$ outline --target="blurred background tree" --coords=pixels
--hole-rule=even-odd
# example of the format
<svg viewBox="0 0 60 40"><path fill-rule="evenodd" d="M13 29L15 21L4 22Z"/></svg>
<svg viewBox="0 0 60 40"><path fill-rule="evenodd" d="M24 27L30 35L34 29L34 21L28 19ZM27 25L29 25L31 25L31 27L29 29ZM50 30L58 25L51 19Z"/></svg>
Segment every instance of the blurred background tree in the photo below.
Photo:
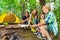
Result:
<svg viewBox="0 0 60 40"><path fill-rule="evenodd" d="M36 8L38 10L38 14L40 14L41 10L41 7L45 4L47 4L51 6L51 10L55 12L58 19L59 20L60 20L59 17L60 19L59 14L60 16L59 10L60 12L60 7L59 3L60 5L60 0L0 0L0 15L6 12L14 12L21 20L21 15L23 15L24 11L29 11L30 14L31 10Z"/></svg>

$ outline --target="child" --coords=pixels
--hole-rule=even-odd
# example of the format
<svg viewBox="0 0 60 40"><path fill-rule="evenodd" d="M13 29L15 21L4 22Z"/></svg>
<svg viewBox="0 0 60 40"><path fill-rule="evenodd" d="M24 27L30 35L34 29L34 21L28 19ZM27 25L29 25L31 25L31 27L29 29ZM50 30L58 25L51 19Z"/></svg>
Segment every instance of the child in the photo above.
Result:
<svg viewBox="0 0 60 40"><path fill-rule="evenodd" d="M36 14L34 21L35 24L38 24L39 23L38 16ZM38 25L35 30L36 30L34 34L38 34L39 30Z"/></svg>
<svg viewBox="0 0 60 40"><path fill-rule="evenodd" d="M45 16L44 19L45 19L43 23L40 23L36 26L43 26L45 23L47 25L46 29L45 27L40 27L40 30L43 34L44 32L44 34L47 38L47 40L52 40L48 32L49 31L50 32L54 32L52 33L56 36L58 33L58 27L56 17L52 11L51 10L50 6L46 5L43 5L42 10L43 11L45 15L43 16ZM47 27L48 30L46 30Z"/></svg>
<svg viewBox="0 0 60 40"><path fill-rule="evenodd" d="M35 15L35 19L33 20L33 24L38 24L39 20L38 21L38 17L39 16ZM34 33L35 35L36 30L37 32L36 28L33 28L32 26L31 31L35 32Z"/></svg>
<svg viewBox="0 0 60 40"><path fill-rule="evenodd" d="M44 21L44 15L45 14L41 13L40 18L40 23L43 23Z"/></svg>
<svg viewBox="0 0 60 40"><path fill-rule="evenodd" d="M27 11L25 11L24 15L22 17L22 24L26 24L27 25L28 24L29 16L29 12ZM23 27L23 29L28 29L28 27Z"/></svg>
<svg viewBox="0 0 60 40"><path fill-rule="evenodd" d="M22 23L24 24L28 24L29 16L29 12L27 11L25 11L24 15L22 17Z"/></svg>
<svg viewBox="0 0 60 40"><path fill-rule="evenodd" d="M44 14L42 12L40 16L40 23L43 23L44 22ZM44 34L40 31L42 37L45 37ZM45 28L46 25L44 25L40 27L44 27ZM37 35L38 38L40 37L40 34ZM39 28L41 28L39 27ZM46 28L47 29L47 28ZM39 29L40 30L40 29Z"/></svg>
<svg viewBox="0 0 60 40"><path fill-rule="evenodd" d="M33 20L35 24L38 24L39 20L38 21L38 16L36 15L34 20Z"/></svg>

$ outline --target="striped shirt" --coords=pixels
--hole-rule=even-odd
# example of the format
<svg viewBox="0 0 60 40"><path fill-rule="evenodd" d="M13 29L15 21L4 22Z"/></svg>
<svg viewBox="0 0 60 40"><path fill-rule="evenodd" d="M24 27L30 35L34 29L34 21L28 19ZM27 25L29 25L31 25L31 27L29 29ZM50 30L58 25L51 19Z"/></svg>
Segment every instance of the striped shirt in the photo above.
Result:
<svg viewBox="0 0 60 40"><path fill-rule="evenodd" d="M58 27L56 18L53 12L51 10L49 13L45 14L45 21L47 25L48 29L48 31L52 31L54 34L55 35L59 34L58 33Z"/></svg>

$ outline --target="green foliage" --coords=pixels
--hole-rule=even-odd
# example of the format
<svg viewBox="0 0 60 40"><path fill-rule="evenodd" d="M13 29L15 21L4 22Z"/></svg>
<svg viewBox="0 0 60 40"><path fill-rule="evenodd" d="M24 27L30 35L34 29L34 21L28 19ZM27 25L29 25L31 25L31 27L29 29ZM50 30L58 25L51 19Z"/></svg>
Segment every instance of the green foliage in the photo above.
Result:
<svg viewBox="0 0 60 40"><path fill-rule="evenodd" d="M24 0L0 0L1 1L0 4L0 15L5 12L8 12L12 11L13 12L20 18L22 14L21 14L23 11L23 6Z"/></svg>
<svg viewBox="0 0 60 40"><path fill-rule="evenodd" d="M5 12L11 12L11 11L15 13L20 19L22 14L23 16L24 11L26 10L30 12L31 10L35 8L39 9L41 8L38 8L39 5L36 6L36 0L32 1L34 0L0 0L0 15Z"/></svg>
<svg viewBox="0 0 60 40"><path fill-rule="evenodd" d="M26 10L30 12L31 12L32 9L36 8L36 10L37 8L39 15L41 11L41 7L39 3L37 2L35 1L37 0L0 0L0 15L5 12L10 12L11 11L15 13L20 19L22 14L23 16L24 11ZM56 4L55 5L57 8L54 9L54 12L58 15L60 15L59 13L60 9L60 7L57 7L60 5L56 6L58 4L60 4L60 2L56 0L54 0L52 1ZM46 2L50 2L50 0L46 0ZM37 4L38 4L38 5L37 6Z"/></svg>
<svg viewBox="0 0 60 40"><path fill-rule="evenodd" d="M30 8L32 9L36 8L36 0L32 1L34 0L30 0Z"/></svg>

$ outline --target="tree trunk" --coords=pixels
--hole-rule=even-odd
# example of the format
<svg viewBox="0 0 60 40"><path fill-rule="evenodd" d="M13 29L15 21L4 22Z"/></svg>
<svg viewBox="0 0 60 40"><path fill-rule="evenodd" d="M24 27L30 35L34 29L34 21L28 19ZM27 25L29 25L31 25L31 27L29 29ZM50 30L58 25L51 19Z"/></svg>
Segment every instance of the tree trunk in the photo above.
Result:
<svg viewBox="0 0 60 40"><path fill-rule="evenodd" d="M46 4L46 0L39 0L40 2L41 7L42 6Z"/></svg>

